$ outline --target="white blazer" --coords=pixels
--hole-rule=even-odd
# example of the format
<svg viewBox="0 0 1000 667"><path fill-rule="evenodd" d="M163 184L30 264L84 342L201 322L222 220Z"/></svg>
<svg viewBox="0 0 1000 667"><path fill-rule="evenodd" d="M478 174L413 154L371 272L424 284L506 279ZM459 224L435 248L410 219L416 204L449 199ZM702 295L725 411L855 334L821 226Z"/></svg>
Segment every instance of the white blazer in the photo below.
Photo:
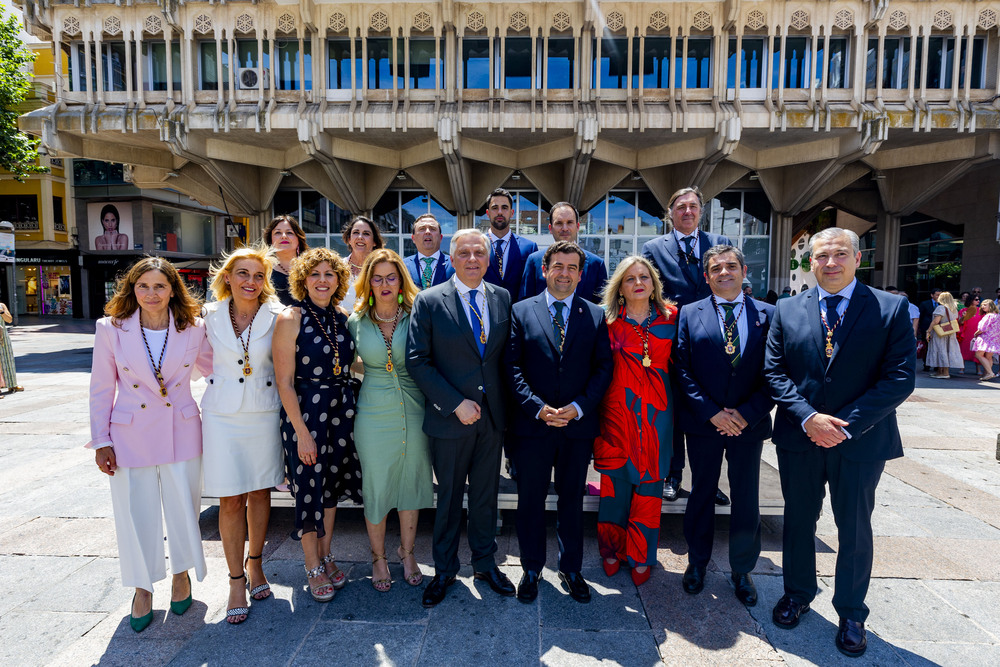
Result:
<svg viewBox="0 0 1000 667"><path fill-rule="evenodd" d="M248 376L244 375L244 350L233 329L229 311L230 298L204 305L204 317L209 342L213 351L213 372L207 378L208 387L202 399L201 408L206 412L229 414L240 412L266 412L279 410L281 405L276 386L272 356L272 337L277 316L285 308L280 302L272 301L261 305L253 321L249 345L250 362L253 372ZM243 338L246 342L246 331Z"/></svg>

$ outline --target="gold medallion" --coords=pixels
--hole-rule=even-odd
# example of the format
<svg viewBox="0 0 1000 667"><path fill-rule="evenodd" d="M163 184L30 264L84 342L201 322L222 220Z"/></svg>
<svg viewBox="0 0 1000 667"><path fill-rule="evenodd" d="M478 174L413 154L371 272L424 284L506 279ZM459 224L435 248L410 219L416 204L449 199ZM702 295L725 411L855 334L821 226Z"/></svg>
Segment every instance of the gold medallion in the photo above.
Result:
<svg viewBox="0 0 1000 667"><path fill-rule="evenodd" d="M829 341L826 345L825 349L825 353L827 358L831 358L833 353L833 347L832 345Z"/></svg>
<svg viewBox="0 0 1000 667"><path fill-rule="evenodd" d="M253 370L249 365L245 365L243 369L243 374L244 376L248 376L252 375L253 371Z"/></svg>
<svg viewBox="0 0 1000 667"><path fill-rule="evenodd" d="M389 359L385 366L387 372L393 372L393 367L394 369L393 363L391 359Z"/></svg>
<svg viewBox="0 0 1000 667"><path fill-rule="evenodd" d="M724 349L727 355L733 355L736 350L735 346L732 341L728 341Z"/></svg>
<svg viewBox="0 0 1000 667"><path fill-rule="evenodd" d="M644 367L650 367L651 365L651 360L649 356L644 354L642 362Z"/></svg>
<svg viewBox="0 0 1000 667"><path fill-rule="evenodd" d="M485 331L481 331L479 338L482 344L486 344L487 342L487 337Z"/></svg>
<svg viewBox="0 0 1000 667"><path fill-rule="evenodd" d="M338 377L341 373L341 366L337 363L333 368L333 374Z"/></svg>

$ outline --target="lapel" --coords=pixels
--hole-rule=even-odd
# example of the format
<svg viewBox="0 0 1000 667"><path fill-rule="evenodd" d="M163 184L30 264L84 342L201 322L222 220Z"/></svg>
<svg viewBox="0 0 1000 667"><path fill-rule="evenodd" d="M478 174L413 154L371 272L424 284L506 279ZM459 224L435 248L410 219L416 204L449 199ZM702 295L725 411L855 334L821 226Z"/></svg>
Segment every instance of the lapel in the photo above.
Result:
<svg viewBox="0 0 1000 667"><path fill-rule="evenodd" d="M160 388L152 368L147 349L142 335L138 308L133 315L122 323L122 328L116 330L128 364L137 377L149 389L159 395ZM186 336L175 330L173 315L170 311L168 327L169 333L160 373L166 381L170 379L182 362L185 352Z"/></svg>
<svg viewBox="0 0 1000 667"><path fill-rule="evenodd" d="M446 256L442 251L436 263L436 266L432 276L432 284L439 284L446 279Z"/></svg>
<svg viewBox="0 0 1000 667"><path fill-rule="evenodd" d="M752 350L762 343L763 339L763 325L766 320L766 316L763 311L759 311L751 298L744 297L747 321L747 339L744 346L743 357L747 357Z"/></svg>
<svg viewBox="0 0 1000 667"><path fill-rule="evenodd" d="M570 350L572 344L578 336L580 329L586 326L585 307L581 296L574 294L566 324L567 330L566 336L563 347L564 355Z"/></svg>
<svg viewBox="0 0 1000 667"><path fill-rule="evenodd" d="M267 335L272 328L276 315L270 302L266 302L260 306L257 313L254 318L252 334L250 340L256 340ZM242 345L240 349L242 352Z"/></svg>
<svg viewBox="0 0 1000 667"><path fill-rule="evenodd" d="M507 260L505 264L505 275L507 267L520 266L521 255L519 246L517 242L517 238L513 232L508 234L509 248Z"/></svg>
<svg viewBox="0 0 1000 667"><path fill-rule="evenodd" d="M836 359L841 349L841 343L846 340L850 334L851 330L860 318L861 314L869 305L872 301L873 297L869 289L859 282L855 286L853 293L844 314L843 319L838 328L844 329L839 335L839 342L834 345L833 355L830 360L831 365Z"/></svg>
<svg viewBox="0 0 1000 667"><path fill-rule="evenodd" d="M212 323L213 329L219 339L226 347L234 350L240 347L233 329L229 312L229 305L231 297L221 300L217 304L209 313L208 318Z"/></svg>
<svg viewBox="0 0 1000 667"><path fill-rule="evenodd" d="M423 289L421 278L421 273L419 269L419 254L415 254L404 259L405 264L412 278L419 289Z"/></svg>
<svg viewBox="0 0 1000 667"><path fill-rule="evenodd" d="M490 323L490 330L484 355L489 354L493 347L506 345L506 337L500 335L501 323L501 305L494 286L484 280L483 284L485 292L485 297L487 301L488 314L487 316ZM470 337L475 344L474 337ZM475 351L478 353L478 346Z"/></svg>
<svg viewBox="0 0 1000 667"><path fill-rule="evenodd" d="M478 344L472 331L467 315L465 314L466 304L453 282L450 281L445 284L442 296L443 303L446 310L453 320L454 326L461 332L463 337L472 348L476 356L479 357L479 351ZM490 308L491 314L494 309Z"/></svg>
<svg viewBox="0 0 1000 667"><path fill-rule="evenodd" d="M553 352L552 356L558 359L560 355L557 341L553 327L554 325L547 303L547 298L544 291L539 295L533 297L532 310ZM566 341L564 341L564 350L566 346Z"/></svg>
<svg viewBox="0 0 1000 667"><path fill-rule="evenodd" d="M815 345L816 351L820 359L827 361L825 355L825 329L821 321L819 303L819 296L817 288L813 287L806 292L804 305L806 318L806 325L808 330L812 332L812 337Z"/></svg>
<svg viewBox="0 0 1000 667"><path fill-rule="evenodd" d="M724 361L726 365L730 365L729 358L724 349L725 342L723 338L720 322L719 315L712 304L711 300L703 302L698 308L699 314L698 321L705 330L715 355Z"/></svg>

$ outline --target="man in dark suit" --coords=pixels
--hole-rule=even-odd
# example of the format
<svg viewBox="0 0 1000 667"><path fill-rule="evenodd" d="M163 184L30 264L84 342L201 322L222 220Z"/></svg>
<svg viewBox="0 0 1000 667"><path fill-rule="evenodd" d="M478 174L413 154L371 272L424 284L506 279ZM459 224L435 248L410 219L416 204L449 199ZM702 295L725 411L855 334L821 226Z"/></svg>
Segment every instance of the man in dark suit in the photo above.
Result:
<svg viewBox="0 0 1000 667"><path fill-rule="evenodd" d="M516 589L495 564L495 532L502 434L505 427L504 387L500 362L510 333L510 297L506 291L483 282L489 258L486 236L476 229L459 230L451 239L451 257L456 273L451 280L421 292L414 301L407 340L407 369L427 399L423 427L429 437L433 469L439 486L433 540L433 555L436 573L424 592L423 606L431 607L442 601L459 570L458 548L462 521L463 492L468 479L468 537L475 579L484 579L497 594L513 596Z"/></svg>
<svg viewBox="0 0 1000 667"><path fill-rule="evenodd" d="M733 245L726 237L698 230L704 204L700 190L695 187L686 187L674 193L668 203L668 213L672 228L663 236L645 243L642 248L642 255L651 261L658 271L663 284L664 296L676 302L680 311L688 304L708 297L712 293L705 280L701 257L708 249L716 245ZM668 475L664 485L664 499L675 502L680 491L681 479L685 463L684 432L681 428L675 428L673 438L673 452ZM729 500L721 491L717 491L716 502L721 505L729 505Z"/></svg>
<svg viewBox="0 0 1000 667"><path fill-rule="evenodd" d="M778 304L767 342L765 374L778 407L772 439L776 446L784 504L783 555L784 594L773 610L772 618L778 627L793 629L816 595L815 532L827 484L839 536L833 605L841 618L835 644L847 656L860 656L867 646L864 624L870 609L863 603L869 586L873 556L872 516L876 488L886 461L904 455L894 409L912 393L915 381L915 343L905 298L869 288L854 278L861 259L857 234L845 229L829 228L811 237L812 270L818 285Z"/></svg>
<svg viewBox="0 0 1000 667"><path fill-rule="evenodd" d="M545 250L543 268L547 290L514 305L511 320L511 333L505 364L515 404L512 427L515 438L508 438L508 448L517 465L518 503L516 521L523 573L516 596L525 604L537 598L539 576L546 559L545 501L554 466L559 549L559 574L573 599L584 604L590 600L589 586L581 575L583 548L583 518L581 489L585 483L594 440L599 433L599 406L612 376L612 357L607 327L602 308L575 296L585 258L583 250L574 242L558 241Z"/></svg>
<svg viewBox="0 0 1000 667"><path fill-rule="evenodd" d="M937 301L938 297L942 290L939 288L933 288L930 294L930 298L920 304L919 309L920 314L916 336L917 340L924 340L928 329L933 318L933 312L938 305ZM924 360L923 369L925 371L931 370Z"/></svg>
<svg viewBox="0 0 1000 667"><path fill-rule="evenodd" d="M490 222L490 227L487 233L490 247L490 263L485 278L487 282L503 287L511 294L512 302L518 300L525 263L529 255L538 250L537 244L513 233L509 228L514 216L512 195L501 187L491 193L487 199L487 216Z"/></svg>
<svg viewBox="0 0 1000 667"><path fill-rule="evenodd" d="M443 283L454 274L449 255L440 251L440 247L443 238L441 227L434 215L428 213L421 215L414 221L411 239L417 249L417 253L404 258L404 263L416 285L422 290Z"/></svg>
<svg viewBox="0 0 1000 667"><path fill-rule="evenodd" d="M607 270L603 259L597 255L581 248L585 255L585 260L575 294L593 303L601 304L601 292L607 279ZM551 207L549 217L549 230L555 242L562 241L576 243L580 227L578 211L570 202L558 202ZM544 251L538 250L530 255L527 259L522 280L519 299L525 299L542 293L547 288L543 268Z"/></svg>
<svg viewBox="0 0 1000 667"><path fill-rule="evenodd" d="M762 373L767 332L775 307L746 296L740 287L748 269L741 251L729 245L712 247L703 256L706 278L713 296L690 304L681 311L674 360L684 407L676 412L679 427L686 431L693 486L684 516L684 533L689 548L688 565L681 582L685 591L695 595L703 589L707 566L712 556L715 519L714 500L724 454L727 460L732 506L729 535L729 560L736 597L748 607L757 604L757 592L751 576L761 550L759 499L759 473L763 441L771 435L770 409L774 406Z"/></svg>

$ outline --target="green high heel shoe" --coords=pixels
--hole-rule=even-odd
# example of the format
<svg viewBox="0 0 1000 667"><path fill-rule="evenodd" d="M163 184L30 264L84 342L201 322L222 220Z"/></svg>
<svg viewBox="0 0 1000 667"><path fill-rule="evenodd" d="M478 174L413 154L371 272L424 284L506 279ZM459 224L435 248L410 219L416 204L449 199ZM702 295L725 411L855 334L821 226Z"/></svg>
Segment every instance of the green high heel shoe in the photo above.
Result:
<svg viewBox="0 0 1000 667"><path fill-rule="evenodd" d="M133 631L137 633L140 633L150 625L153 619L153 614L152 607L147 614L141 617L136 617L131 615L131 607L130 610L130 626ZM137 594L133 595L132 605L134 608L134 602Z"/></svg>
<svg viewBox="0 0 1000 667"><path fill-rule="evenodd" d="M189 573L186 570L185 575L187 576L189 588L189 594L186 599L179 601L170 601L170 608L173 613L180 616L184 614L190 607L193 600Z"/></svg>

